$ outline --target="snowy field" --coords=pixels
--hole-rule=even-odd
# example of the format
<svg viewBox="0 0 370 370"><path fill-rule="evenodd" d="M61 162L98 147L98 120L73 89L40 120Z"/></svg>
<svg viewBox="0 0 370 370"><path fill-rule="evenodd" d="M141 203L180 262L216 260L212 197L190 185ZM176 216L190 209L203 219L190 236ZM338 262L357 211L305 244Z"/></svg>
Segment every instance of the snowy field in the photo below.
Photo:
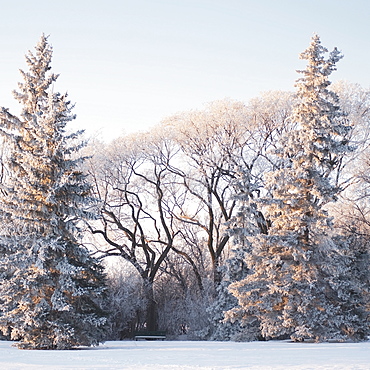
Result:
<svg viewBox="0 0 370 370"><path fill-rule="evenodd" d="M0 370L45 369L51 370L68 369L74 369L79 370L94 369L155 370L198 370L257 369L287 369L334 370L343 369L370 370L370 342L336 344L324 343L293 343L282 341L238 343L230 342L155 341L131 341L107 342L99 347L65 351L34 351L20 350L12 346L12 342L0 341Z"/></svg>

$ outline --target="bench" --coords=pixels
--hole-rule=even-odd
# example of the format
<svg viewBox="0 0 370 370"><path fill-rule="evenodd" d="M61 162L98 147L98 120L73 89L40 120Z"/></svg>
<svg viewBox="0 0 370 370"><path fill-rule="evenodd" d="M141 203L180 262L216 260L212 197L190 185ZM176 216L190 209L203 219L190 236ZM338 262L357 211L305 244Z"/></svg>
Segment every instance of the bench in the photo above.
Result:
<svg viewBox="0 0 370 370"><path fill-rule="evenodd" d="M140 331L134 333L134 339L135 341L140 340L165 340L166 338L166 332L164 331Z"/></svg>

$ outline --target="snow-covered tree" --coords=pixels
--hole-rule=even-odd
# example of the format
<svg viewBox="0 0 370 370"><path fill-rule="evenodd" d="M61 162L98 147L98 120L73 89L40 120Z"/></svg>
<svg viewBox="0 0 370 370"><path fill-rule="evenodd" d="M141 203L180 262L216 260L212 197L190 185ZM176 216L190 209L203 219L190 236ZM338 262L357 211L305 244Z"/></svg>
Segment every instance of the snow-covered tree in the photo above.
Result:
<svg viewBox="0 0 370 370"><path fill-rule="evenodd" d="M276 338L289 336L294 340L314 339L320 340L353 338L357 340L364 338L367 330L363 308L356 292L362 288L345 278L351 261L346 246L332 232L332 221L326 210L326 205L334 201L341 190L336 181L336 173L344 154L350 150L347 137L350 128L346 118L339 108L338 96L327 88L330 84L329 76L336 68L336 63L343 57L336 48L325 58L327 51L321 44L319 37L315 34L308 49L299 56L308 61L306 69L299 72L304 76L297 81L297 103L291 118L297 128L288 135L281 149L276 153L280 158L279 167L266 176L266 186L272 196L261 200L261 208L271 223L267 233L250 237L250 252L245 254L245 262L250 271L245 278L230 285L230 290L238 300L239 306L227 313L228 318L241 320L247 328L249 322L258 321L261 335L266 338Z"/></svg>
<svg viewBox="0 0 370 370"><path fill-rule="evenodd" d="M211 328L212 333L211 338L214 340L232 340L241 341L258 339L259 331L255 324L250 321L246 327L245 322L238 317L225 316L225 313L233 309L238 306L238 299L230 292L229 287L233 282L242 280L249 274L249 268L245 262L245 256L249 253L250 247L249 237L265 231L267 226L266 220L259 218L259 213L253 200L254 192L259 188L251 184L249 167L246 171L240 170L235 182L236 191L240 191L235 198L238 202L238 210L235 215L229 222L229 235L233 237L234 246L230 253L230 257L220 269L222 273L222 280L217 289L217 295L213 305L209 308Z"/></svg>
<svg viewBox="0 0 370 370"><path fill-rule="evenodd" d="M135 134L115 140L104 150L103 158L99 161L99 155L95 156L91 169L91 175L95 180L95 191L101 198L101 217L99 222L91 222L91 231L96 237L97 253L102 257L119 257L129 262L136 270L143 280L143 289L145 298L142 302L146 315L144 326L147 330L157 330L157 304L155 296L155 281L160 273L163 262L173 249L178 233L172 210L176 207L170 196L176 183L174 176L168 169L176 151L171 143L162 137L162 132L153 132L147 133Z"/></svg>
<svg viewBox="0 0 370 370"><path fill-rule="evenodd" d="M294 100L293 94L279 91L269 91L250 101L245 118L249 124L245 127L251 134L242 146L241 155L235 157L233 178L231 183L234 190L235 212L227 223L228 227L227 232L233 239L233 247L227 260L220 268L222 280L217 289L217 296L209 310L210 316L210 322L211 338L215 340L235 340L240 341L257 339L260 335L255 319L251 318L247 326L235 317L224 317L226 312L237 306L237 300L230 292L228 288L231 283L241 280L247 275L249 270L244 261L245 254L249 252L250 245L248 237L261 233L266 233L269 222L257 208L256 201L264 191L263 173L267 172L273 168L275 159L270 153L278 144L282 136L294 128L287 118L290 116Z"/></svg>
<svg viewBox="0 0 370 370"><path fill-rule="evenodd" d="M259 331L252 325L248 325L248 332L245 331L243 326L238 318L232 319L225 319L224 314L238 305L238 301L235 296L233 296L229 290L229 285L234 282L244 279L248 272L247 268L244 261L246 250L239 245L239 246L231 251L231 256L220 269L222 273L222 280L217 289L217 296L213 303L209 308L208 311L210 315L210 323L211 339L224 341L229 340L243 341L256 339Z"/></svg>
<svg viewBox="0 0 370 370"><path fill-rule="evenodd" d="M135 331L141 330L146 318L145 291L143 281L135 269L126 263L118 263L118 261L114 264L110 264L107 270L108 278L107 287L107 294L102 301L102 306L109 312L108 321L108 336L109 340L121 340L133 337Z"/></svg>
<svg viewBox="0 0 370 370"><path fill-rule="evenodd" d="M28 71L21 71L23 81L14 95L23 108L19 118L2 107L0 114L0 133L9 154L3 160L4 172L0 194L0 249L0 292L1 302L0 329L14 340L19 340L18 347L37 349L65 349L81 345L96 345L103 340L106 319L98 303L105 290L105 278L103 268L81 243L81 222L94 216L89 210L95 202L90 195L90 186L86 177L79 168L85 159L77 154L82 145L79 139L81 133L66 134L67 124L76 117L71 112L73 107L65 95L53 92L53 84L58 76L49 72L52 55L52 48L43 34L34 51L26 56Z"/></svg>

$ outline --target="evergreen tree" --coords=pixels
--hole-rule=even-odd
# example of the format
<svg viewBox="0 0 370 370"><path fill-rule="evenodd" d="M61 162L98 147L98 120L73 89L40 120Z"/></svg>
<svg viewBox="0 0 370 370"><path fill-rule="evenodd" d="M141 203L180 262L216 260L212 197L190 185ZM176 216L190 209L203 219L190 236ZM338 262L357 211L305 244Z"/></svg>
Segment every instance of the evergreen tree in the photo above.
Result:
<svg viewBox="0 0 370 370"><path fill-rule="evenodd" d="M257 186L251 183L249 169L244 170L239 167L238 176L235 178L234 185L236 191L241 190L234 198L239 204L239 208L234 217L230 219L228 232L233 238L234 245L231 251L230 257L220 269L222 272L222 280L217 289L217 296L215 301L209 310L211 318L210 325L212 332L211 340L225 340L246 341L258 339L259 335L258 323L255 317L248 316L249 320L243 320L241 315L242 309L238 307L238 315L233 314L234 308L238 306L238 299L229 291L229 286L234 282L243 280L249 274L249 269L245 262L246 255L250 253L251 246L249 238L262 232L267 226L265 220L261 219L260 214L253 199L253 192L259 189Z"/></svg>
<svg viewBox="0 0 370 370"><path fill-rule="evenodd" d="M231 310L238 305L238 300L233 296L229 290L229 285L234 282L242 280L246 276L248 271L245 265L244 259L247 252L245 248L239 246L232 250L230 259L226 261L225 265L220 268L222 272L222 280L217 289L217 296L215 301L209 309L210 317L210 327L212 331L211 339L224 341L229 340L241 341L256 340L259 332L250 321L247 326L237 317L228 316L228 314L225 319L225 313Z"/></svg>
<svg viewBox="0 0 370 370"><path fill-rule="evenodd" d="M360 288L346 278L350 261L343 245L333 234L332 221L324 207L335 200L340 190L335 181L335 172L344 154L350 150L346 136L350 130L346 118L340 110L337 95L328 89L330 82L328 77L336 68L336 63L343 57L336 48L325 58L327 51L321 44L319 37L315 34L308 49L299 56L308 61L307 68L299 72L304 76L297 81L297 104L291 118L297 125L297 129L289 134L283 147L278 153L281 165L266 177L266 183L272 197L261 200L262 209L271 223L268 233L249 238L251 245L249 253L245 254L245 262L250 271L245 278L230 285L230 290L238 300L239 306L227 314L246 323L253 318L258 320L261 333L264 338L280 338L289 336L294 340L314 339L319 341L332 339L341 340L350 338L357 340L365 337L367 326L361 302L352 300Z"/></svg>
<svg viewBox="0 0 370 370"><path fill-rule="evenodd" d="M29 70L21 73L24 81L19 84L19 92L14 92L15 98L21 103L23 108L19 118L11 114L3 107L0 113L0 131L9 154L4 159L5 174L1 185L0 198L0 246L1 250L0 267L0 292L1 302L0 329L14 340L19 340L19 348L44 349L65 349L81 345L97 345L103 338L106 319L98 303L105 291L105 278L102 266L98 262L80 242L80 226L82 221L94 216L88 210L94 203L86 177L79 168L85 159L77 154L81 146L79 138L81 132L68 135L65 126L76 117L71 112L73 107L65 95L53 92L53 84L58 76L49 72L52 55L52 48L43 34L34 52L27 55L26 60Z"/></svg>

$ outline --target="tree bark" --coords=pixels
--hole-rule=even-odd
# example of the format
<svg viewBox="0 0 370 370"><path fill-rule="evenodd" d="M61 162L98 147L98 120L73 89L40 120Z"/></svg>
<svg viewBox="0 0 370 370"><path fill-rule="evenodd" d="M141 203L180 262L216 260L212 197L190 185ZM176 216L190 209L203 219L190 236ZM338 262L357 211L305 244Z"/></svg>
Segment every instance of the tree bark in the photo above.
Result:
<svg viewBox="0 0 370 370"><path fill-rule="evenodd" d="M158 328L157 304L154 298L154 289L153 282L151 282L147 280L148 281L144 281L144 285L146 301L146 329L149 331L156 331Z"/></svg>

